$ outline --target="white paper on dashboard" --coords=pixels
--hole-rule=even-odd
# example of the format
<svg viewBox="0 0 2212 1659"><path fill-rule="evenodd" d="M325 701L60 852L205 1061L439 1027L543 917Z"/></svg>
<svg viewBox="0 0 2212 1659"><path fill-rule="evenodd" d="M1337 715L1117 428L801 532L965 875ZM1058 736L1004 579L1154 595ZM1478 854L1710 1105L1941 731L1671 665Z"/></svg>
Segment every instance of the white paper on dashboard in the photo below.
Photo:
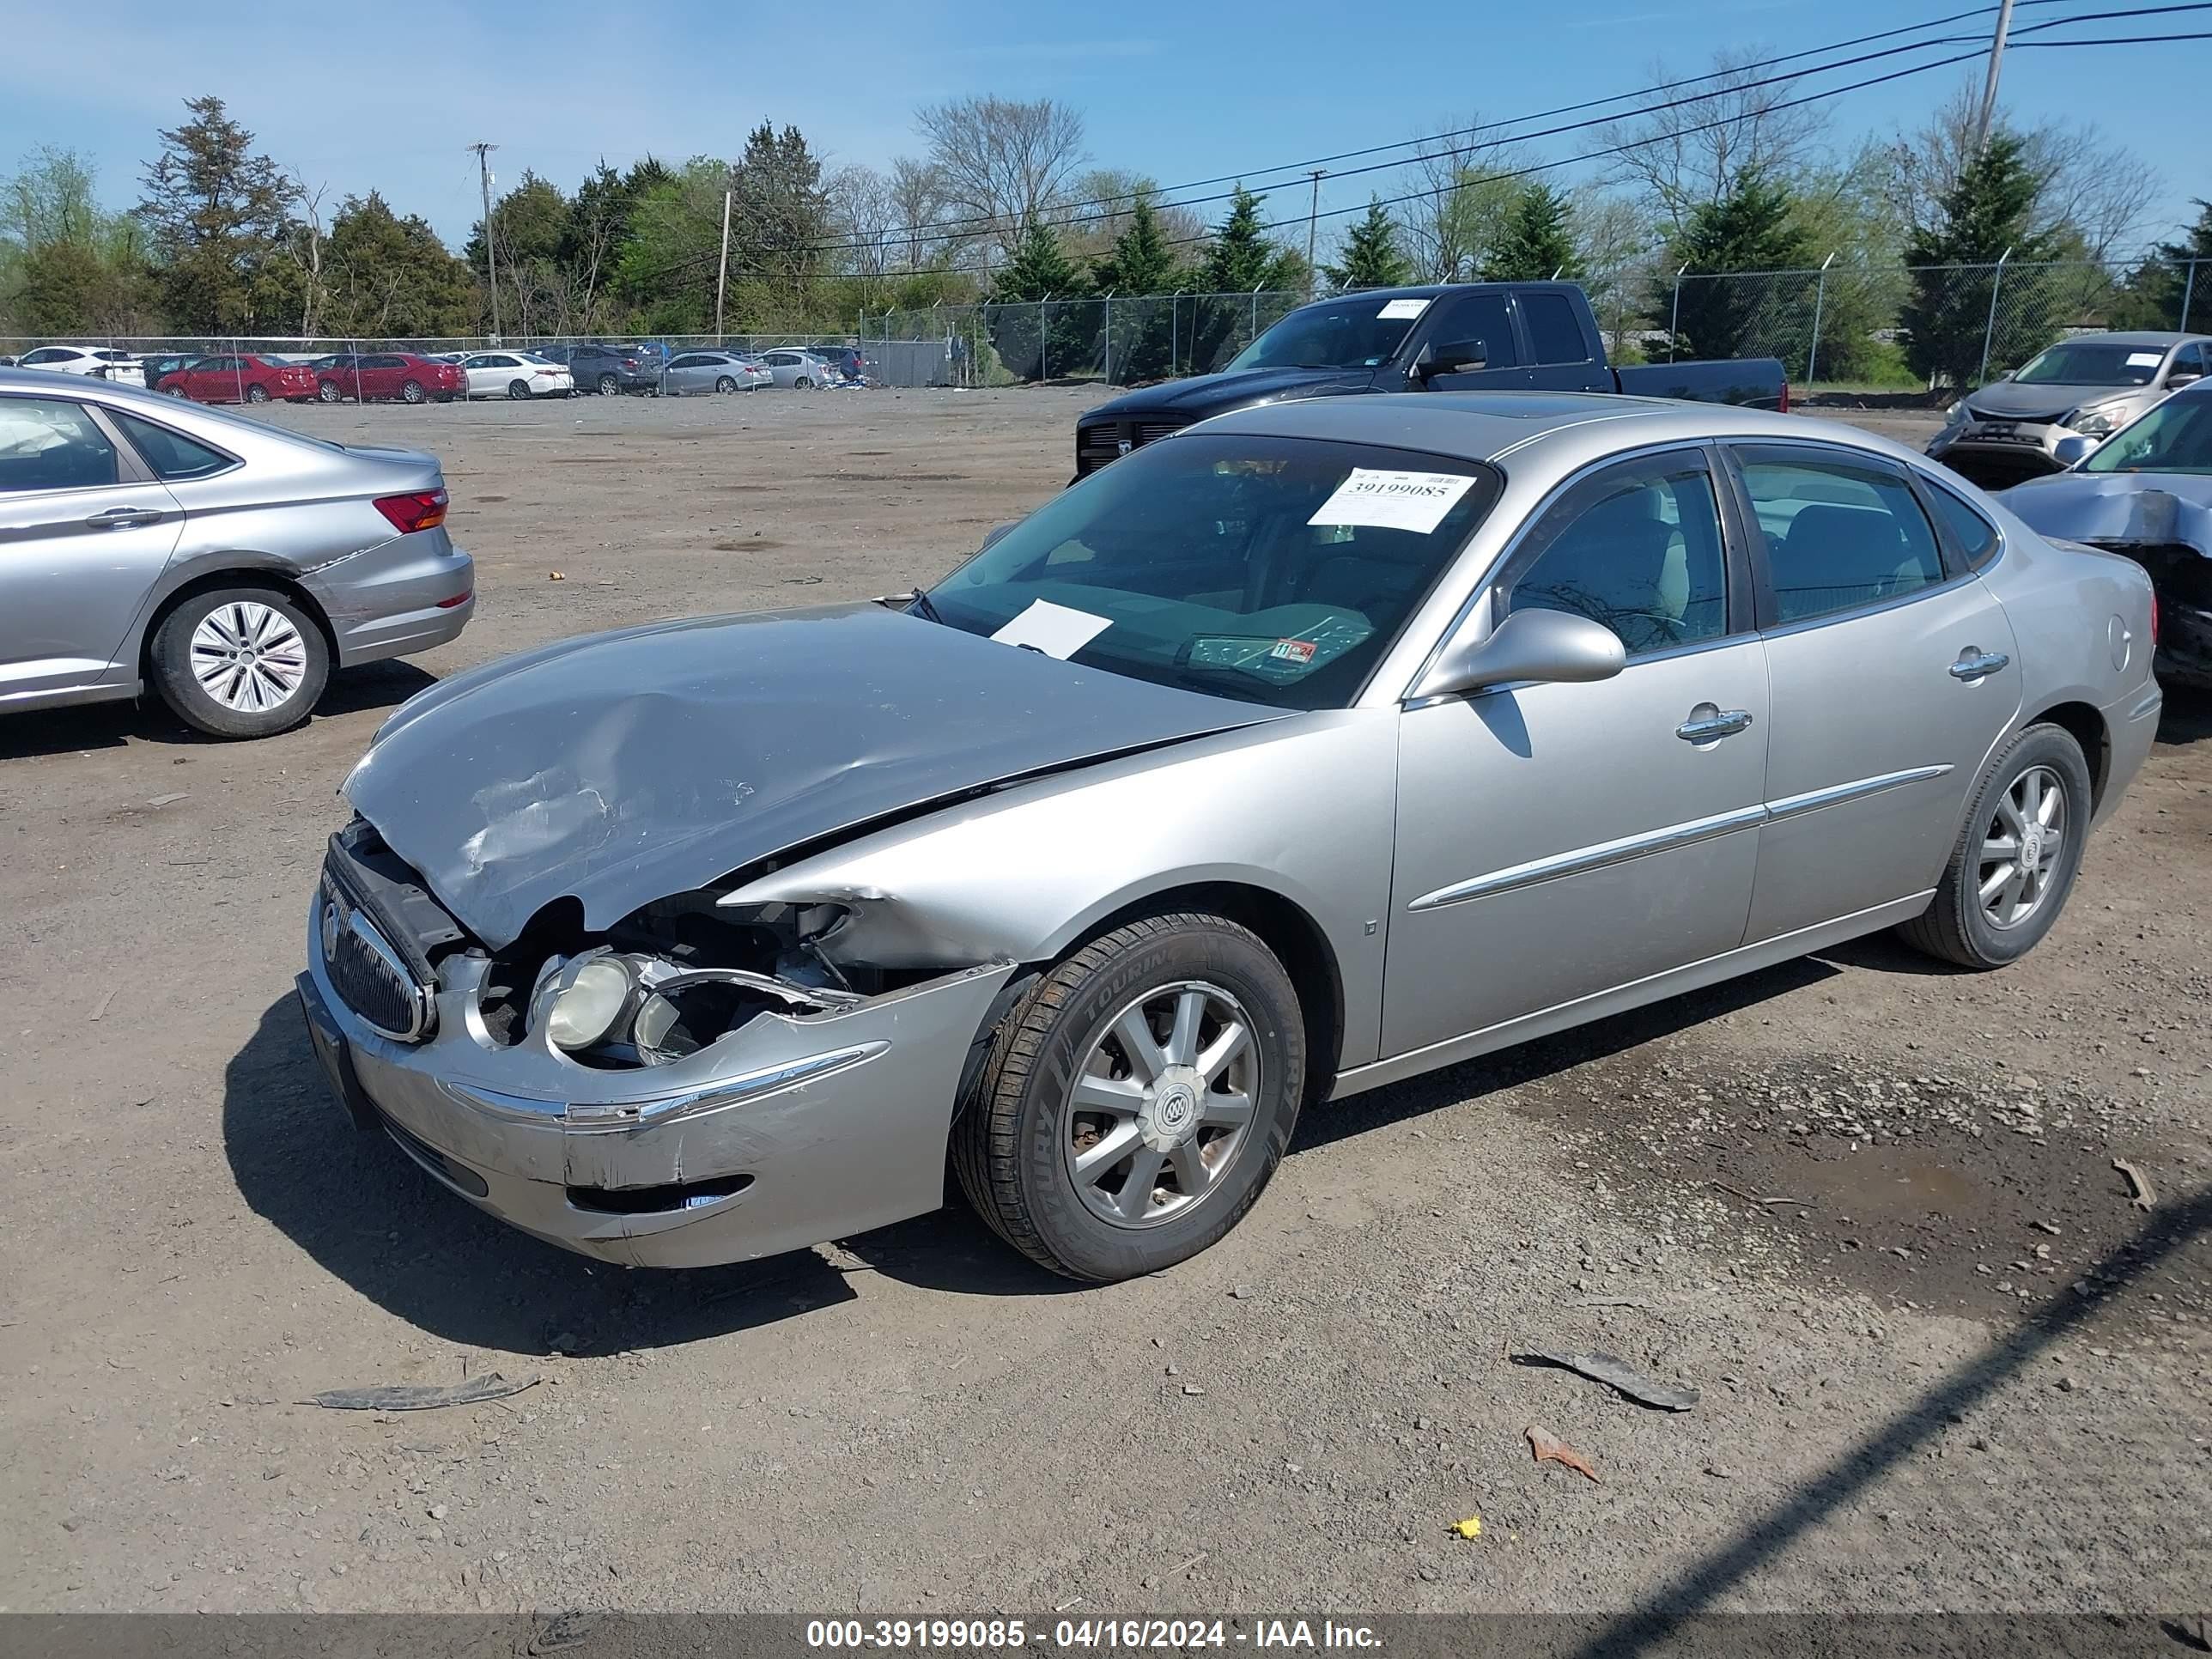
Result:
<svg viewBox="0 0 2212 1659"><path fill-rule="evenodd" d="M990 636L995 641L1018 647L1026 647L1058 659L1066 659L1111 624L1109 619L1038 599Z"/></svg>
<svg viewBox="0 0 2212 1659"><path fill-rule="evenodd" d="M2156 368L2163 359L2159 352L2134 352L2128 355L2125 361L2127 366L2132 368Z"/></svg>
<svg viewBox="0 0 2212 1659"><path fill-rule="evenodd" d="M1387 301L1376 314L1378 319L1409 319L1419 317L1430 303L1429 298L1397 298Z"/></svg>
<svg viewBox="0 0 2212 1659"><path fill-rule="evenodd" d="M1430 534L1474 482L1469 475L1355 468L1307 522L1312 526L1369 526L1408 531L1422 534Z"/></svg>

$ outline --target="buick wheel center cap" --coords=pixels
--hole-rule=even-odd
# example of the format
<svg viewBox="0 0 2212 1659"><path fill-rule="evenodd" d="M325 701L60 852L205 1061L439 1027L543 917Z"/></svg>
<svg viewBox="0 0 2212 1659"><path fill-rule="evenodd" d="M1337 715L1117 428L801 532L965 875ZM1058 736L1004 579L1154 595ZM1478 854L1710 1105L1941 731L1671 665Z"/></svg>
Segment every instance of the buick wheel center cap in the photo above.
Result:
<svg viewBox="0 0 2212 1659"><path fill-rule="evenodd" d="M1199 1126L1204 1080L1193 1066L1170 1066L1162 1074L1139 1117L1139 1129L1147 1143L1158 1150L1170 1151L1194 1138Z"/></svg>
<svg viewBox="0 0 2212 1659"><path fill-rule="evenodd" d="M2022 861L2027 868L2033 869L2041 864L2043 854L2043 834L2039 826L2031 826L2024 835L2022 847Z"/></svg>

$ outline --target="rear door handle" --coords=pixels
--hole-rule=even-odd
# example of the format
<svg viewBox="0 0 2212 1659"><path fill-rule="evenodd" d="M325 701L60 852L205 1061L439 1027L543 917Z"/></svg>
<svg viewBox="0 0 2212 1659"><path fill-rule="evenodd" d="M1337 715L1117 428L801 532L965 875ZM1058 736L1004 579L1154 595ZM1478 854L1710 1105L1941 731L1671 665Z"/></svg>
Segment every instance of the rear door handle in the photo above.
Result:
<svg viewBox="0 0 2212 1659"><path fill-rule="evenodd" d="M1676 735L1684 741L1694 744L1709 743L1744 732L1753 724L1753 716L1748 710L1723 710L1709 702L1698 704L1692 712L1689 718L1676 728Z"/></svg>
<svg viewBox="0 0 2212 1659"><path fill-rule="evenodd" d="M1987 653L1971 647L1950 665L1948 672L1954 678L1966 683L1972 683L2002 670L2009 662L2008 654L2002 653Z"/></svg>
<svg viewBox="0 0 2212 1659"><path fill-rule="evenodd" d="M158 510L129 507L118 507L104 510L88 518L85 521L88 526L96 528L119 528L159 521L166 515Z"/></svg>

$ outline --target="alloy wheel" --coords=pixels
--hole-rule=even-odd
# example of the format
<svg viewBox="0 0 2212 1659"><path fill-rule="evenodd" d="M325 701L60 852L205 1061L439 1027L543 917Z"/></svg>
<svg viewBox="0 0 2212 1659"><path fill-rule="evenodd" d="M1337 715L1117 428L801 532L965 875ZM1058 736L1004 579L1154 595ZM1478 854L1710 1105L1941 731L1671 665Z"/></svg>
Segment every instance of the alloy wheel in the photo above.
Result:
<svg viewBox="0 0 2212 1659"><path fill-rule="evenodd" d="M2069 803L2064 782L2052 769L2038 764L2025 770L1998 798L1993 815L1984 827L1978 868L1978 898L1986 921L1997 928L2014 927L2035 915L2053 890L2054 880L2063 866L2069 829Z"/></svg>
<svg viewBox="0 0 2212 1659"><path fill-rule="evenodd" d="M1233 994L1204 981L1182 981L1145 992L1127 1003L1095 1036L1077 1073L1063 1115L1062 1141L1066 1167L1079 1198L1091 1213L1119 1228L1149 1228L1186 1214L1212 1194L1251 1138L1255 1108L1261 1089L1261 1057L1249 1016Z"/></svg>
<svg viewBox="0 0 2212 1659"><path fill-rule="evenodd" d="M191 669L202 689L220 705L236 713L254 714L274 710L298 694L308 672L306 643L289 618L271 606L252 601L240 601L218 606L196 626L190 642Z"/></svg>

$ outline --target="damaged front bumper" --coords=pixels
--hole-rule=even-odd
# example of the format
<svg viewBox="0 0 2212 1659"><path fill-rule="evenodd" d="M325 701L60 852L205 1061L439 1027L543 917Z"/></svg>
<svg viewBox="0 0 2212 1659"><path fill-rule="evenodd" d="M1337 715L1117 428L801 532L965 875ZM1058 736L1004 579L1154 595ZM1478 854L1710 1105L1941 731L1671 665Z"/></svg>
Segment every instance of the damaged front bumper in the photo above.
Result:
<svg viewBox="0 0 2212 1659"><path fill-rule="evenodd" d="M347 1006L332 983L319 900L308 914L308 969L296 984L314 1044L335 1088L363 1126L379 1126L441 1183L523 1231L572 1250L623 1265L678 1267L711 1265L789 1251L939 1208L949 1131L963 1073L1012 963L987 962L817 1015L763 1012L697 1053L667 1065L620 1070L580 1065L536 1031L506 1047L486 1027L481 1012L484 959L456 953L441 963L429 1039L410 1044L385 1036Z"/></svg>

